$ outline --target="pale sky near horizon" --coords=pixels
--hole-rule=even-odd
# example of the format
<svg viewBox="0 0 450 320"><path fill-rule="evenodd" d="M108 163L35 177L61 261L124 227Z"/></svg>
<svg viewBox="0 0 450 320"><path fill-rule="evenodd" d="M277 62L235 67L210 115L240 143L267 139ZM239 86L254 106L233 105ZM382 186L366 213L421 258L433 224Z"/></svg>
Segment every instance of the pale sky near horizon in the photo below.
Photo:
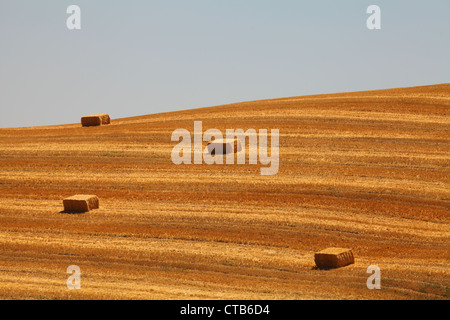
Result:
<svg viewBox="0 0 450 320"><path fill-rule="evenodd" d="M78 0L62 1L0 0L0 128L77 123L84 114L109 113L113 119L118 118L226 104L236 102L303 95L425 85L450 82L450 0L415 1L397 0L368 1L362 0L321 0L317 1L283 0L121 0ZM81 7L81 30L67 30L67 7L73 4ZM381 9L381 30L369 30L366 26L368 5L378 5Z"/></svg>

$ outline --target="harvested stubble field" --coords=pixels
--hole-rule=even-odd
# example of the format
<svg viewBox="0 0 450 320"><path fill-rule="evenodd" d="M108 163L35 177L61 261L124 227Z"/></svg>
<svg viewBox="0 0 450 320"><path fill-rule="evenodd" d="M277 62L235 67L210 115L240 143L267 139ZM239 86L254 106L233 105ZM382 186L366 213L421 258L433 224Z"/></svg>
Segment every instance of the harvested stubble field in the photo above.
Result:
<svg viewBox="0 0 450 320"><path fill-rule="evenodd" d="M450 230L449 225L450 84L431 86L277 99L113 120L109 126L83 128L80 124L0 130L0 298L7 299L449 299ZM178 128L184 128L193 133L194 120L203 120L203 129L271 129L280 129L280 169L275 176L261 176L259 165L187 165L174 165L171 160L171 150L178 142L171 142L171 133ZM355 264L338 269L318 270L314 268L314 252L333 246L353 249ZM100 200L100 208L85 214L63 214L62 199L75 194L96 194ZM381 268L381 290L366 289L367 267L374 264ZM81 267L81 290L69 290L66 285L68 265Z"/></svg>

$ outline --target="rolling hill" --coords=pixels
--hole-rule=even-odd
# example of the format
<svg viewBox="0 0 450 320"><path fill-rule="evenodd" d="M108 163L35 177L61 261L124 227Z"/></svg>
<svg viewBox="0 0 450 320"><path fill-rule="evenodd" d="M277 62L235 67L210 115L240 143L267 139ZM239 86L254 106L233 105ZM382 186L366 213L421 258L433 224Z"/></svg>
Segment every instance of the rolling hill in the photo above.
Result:
<svg viewBox="0 0 450 320"><path fill-rule="evenodd" d="M450 270L450 187L450 140L450 84L274 99L112 120L110 125L82 128L77 119L75 124L0 130L0 298L5 299L449 299ZM170 141L172 132L179 128L194 132L194 121L202 121L203 129L216 128L225 133L226 129L279 129L279 172L271 176L260 175L261 164L172 164L171 153L177 142ZM339 269L321 270L315 268L314 253L328 247L352 248L356 263ZM75 194L96 194L100 200L100 208L84 214L63 213L62 199ZM68 290L66 268L75 264L81 268L81 290ZM366 284L370 264L381 268L381 290L368 290Z"/></svg>

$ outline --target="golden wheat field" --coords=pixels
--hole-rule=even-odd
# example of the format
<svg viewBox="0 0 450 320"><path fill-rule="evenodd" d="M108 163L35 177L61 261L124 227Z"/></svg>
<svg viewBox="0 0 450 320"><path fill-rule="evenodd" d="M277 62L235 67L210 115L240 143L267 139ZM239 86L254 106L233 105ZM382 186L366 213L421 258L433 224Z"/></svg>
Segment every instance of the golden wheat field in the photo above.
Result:
<svg viewBox="0 0 450 320"><path fill-rule="evenodd" d="M429 86L275 99L112 120L110 125L83 128L76 118L74 124L0 130L0 299L369 299L449 299L450 251L450 140L450 84ZM202 121L204 129L279 129L279 171L275 176L260 175L261 164L172 164L171 151L177 143L170 140L174 129L184 128L193 133L195 120ZM339 269L322 270L315 268L314 253L328 247L352 248L356 263ZM63 213L62 199L76 194L93 194L100 198L100 208L83 214ZM81 290L68 290L66 269L72 264L81 268ZM381 290L369 290L366 285L369 265L377 265L381 271Z"/></svg>

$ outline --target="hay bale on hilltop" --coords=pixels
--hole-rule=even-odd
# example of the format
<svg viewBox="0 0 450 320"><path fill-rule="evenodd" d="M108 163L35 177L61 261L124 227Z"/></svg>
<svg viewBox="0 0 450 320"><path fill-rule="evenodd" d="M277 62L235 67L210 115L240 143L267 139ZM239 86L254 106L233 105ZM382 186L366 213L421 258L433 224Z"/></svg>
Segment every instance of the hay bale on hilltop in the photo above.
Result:
<svg viewBox="0 0 450 320"><path fill-rule="evenodd" d="M242 147L240 142L239 139L235 138L233 139L217 139L208 143L207 148L208 152L212 155L217 154L226 154L234 152L234 153L242 151Z"/></svg>
<svg viewBox="0 0 450 320"><path fill-rule="evenodd" d="M97 196L93 195L75 195L68 198L63 199L64 211L67 212L87 212L93 209L95 209L99 208L99 200Z"/></svg>
<svg viewBox="0 0 450 320"><path fill-rule="evenodd" d="M93 115L83 116L81 119L81 123L83 127L90 126L98 126L103 125L110 124L110 116L107 114L96 114L98 115Z"/></svg>
<svg viewBox="0 0 450 320"><path fill-rule="evenodd" d="M332 268L337 268L345 266L354 263L354 258L352 250L343 248L328 248L315 254L315 262L318 267L323 269Z"/></svg>

